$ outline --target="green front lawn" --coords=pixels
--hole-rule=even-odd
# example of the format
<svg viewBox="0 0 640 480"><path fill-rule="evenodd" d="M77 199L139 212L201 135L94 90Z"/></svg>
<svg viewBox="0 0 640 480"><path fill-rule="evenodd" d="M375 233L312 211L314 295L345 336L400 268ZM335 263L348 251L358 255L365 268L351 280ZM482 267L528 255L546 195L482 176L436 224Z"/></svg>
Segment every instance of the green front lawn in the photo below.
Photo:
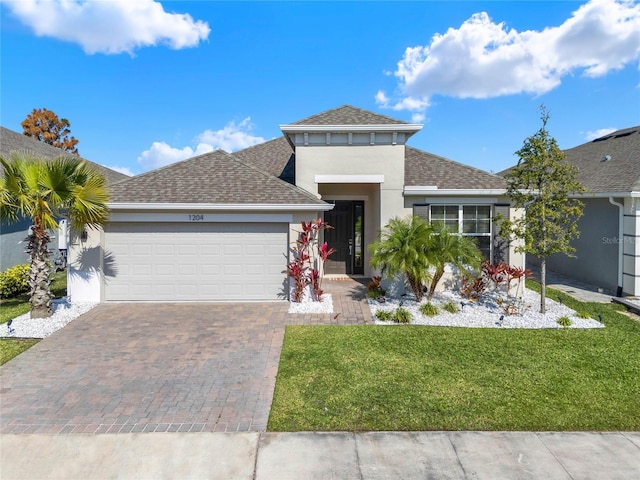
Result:
<svg viewBox="0 0 640 480"><path fill-rule="evenodd" d="M0 324L3 324L13 319L30 311L29 295L25 294L13 298L5 299L0 299ZM5 338L0 340L0 366L37 343L39 339L23 339ZM65 271L54 273L52 277L51 289L56 299L66 295L67 279Z"/></svg>
<svg viewBox="0 0 640 480"><path fill-rule="evenodd" d="M5 299L0 299L0 324L5 323L9 320L26 313L30 311L29 294L24 294L16 297ZM66 296L67 284L66 270L61 272L57 272L52 275L51 290L55 298L59 298Z"/></svg>
<svg viewBox="0 0 640 480"><path fill-rule="evenodd" d="M291 326L287 328L268 427L272 431L330 430L355 431L386 430L600 430L640 430L640 324L617 311L621 308L613 304L585 304L552 290L551 294L576 310L603 317L606 329L517 330L456 328L417 326Z"/></svg>

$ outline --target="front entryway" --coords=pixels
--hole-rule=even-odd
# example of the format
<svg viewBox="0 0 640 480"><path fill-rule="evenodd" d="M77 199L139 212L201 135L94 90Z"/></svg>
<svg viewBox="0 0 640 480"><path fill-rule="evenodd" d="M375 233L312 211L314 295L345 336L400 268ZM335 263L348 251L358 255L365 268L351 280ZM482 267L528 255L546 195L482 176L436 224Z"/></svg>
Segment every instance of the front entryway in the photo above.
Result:
<svg viewBox="0 0 640 480"><path fill-rule="evenodd" d="M336 252L329 258L325 266L325 274L364 274L364 201L336 201L326 200L335 205L332 210L325 212L325 221L335 228L324 231L324 238L330 248L334 248Z"/></svg>

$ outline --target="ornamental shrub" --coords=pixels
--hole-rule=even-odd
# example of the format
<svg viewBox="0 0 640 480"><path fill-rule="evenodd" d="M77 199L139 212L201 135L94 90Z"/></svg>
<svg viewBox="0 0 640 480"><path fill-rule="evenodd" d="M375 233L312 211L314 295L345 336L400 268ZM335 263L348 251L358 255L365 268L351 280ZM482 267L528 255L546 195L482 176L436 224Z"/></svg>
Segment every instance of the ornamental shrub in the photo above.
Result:
<svg viewBox="0 0 640 480"><path fill-rule="evenodd" d="M21 264L9 268L0 274L0 298L10 298L29 291L29 286L28 282L29 278L30 264Z"/></svg>
<svg viewBox="0 0 640 480"><path fill-rule="evenodd" d="M424 315L430 317L432 317L438 315L439 311L438 307L429 302L422 304L419 308L420 312Z"/></svg>
<svg viewBox="0 0 640 480"><path fill-rule="evenodd" d="M406 324L411 323L413 317L411 313L406 309L402 307L398 307L395 313L393 320L395 323Z"/></svg>

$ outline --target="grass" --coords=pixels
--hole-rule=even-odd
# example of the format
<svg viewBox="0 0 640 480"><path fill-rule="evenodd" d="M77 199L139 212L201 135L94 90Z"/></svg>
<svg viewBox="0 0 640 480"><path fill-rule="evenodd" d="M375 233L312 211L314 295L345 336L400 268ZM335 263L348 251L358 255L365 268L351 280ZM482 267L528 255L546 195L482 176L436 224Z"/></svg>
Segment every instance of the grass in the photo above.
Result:
<svg viewBox="0 0 640 480"><path fill-rule="evenodd" d="M583 303L549 288L550 298L562 297L563 304L596 318L601 315L606 328L589 330L573 329L521 330L483 329L413 326L398 328L371 325L361 326L291 326L287 328L268 427L270 431L323 431L417 430L634 431L640 429L640 323L620 313L625 308L615 304Z"/></svg>
<svg viewBox="0 0 640 480"><path fill-rule="evenodd" d="M14 339L0 338L0 366L34 345L39 342L39 339Z"/></svg>
<svg viewBox="0 0 640 480"><path fill-rule="evenodd" d="M0 324L5 323L9 320L26 313L30 311L29 294L24 294L12 298L4 299L0 299ZM52 275L51 290L55 298L66 296L67 282L66 271L62 272L57 272Z"/></svg>
<svg viewBox="0 0 640 480"><path fill-rule="evenodd" d="M30 311L29 296L25 294L13 298L5 299L0 299L0 324L6 323L10 320ZM39 339L27 339L5 338L0 340L0 366L29 348L38 343ZM52 277L51 289L55 299L66 295L66 285L67 281L66 272L55 272Z"/></svg>

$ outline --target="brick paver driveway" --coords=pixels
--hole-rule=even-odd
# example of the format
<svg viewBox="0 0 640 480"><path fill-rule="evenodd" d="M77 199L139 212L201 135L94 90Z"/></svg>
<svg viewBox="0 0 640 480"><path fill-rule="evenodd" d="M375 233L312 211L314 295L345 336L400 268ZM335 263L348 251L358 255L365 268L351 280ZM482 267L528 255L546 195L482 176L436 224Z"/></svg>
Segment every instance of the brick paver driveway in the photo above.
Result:
<svg viewBox="0 0 640 480"><path fill-rule="evenodd" d="M334 314L287 314L287 303L139 304L102 304L0 368L0 433L107 433L184 431L256 431L265 430L271 403L285 326L291 324L369 323L371 317L365 301L363 285L350 281L325 281L325 289L334 297Z"/></svg>

